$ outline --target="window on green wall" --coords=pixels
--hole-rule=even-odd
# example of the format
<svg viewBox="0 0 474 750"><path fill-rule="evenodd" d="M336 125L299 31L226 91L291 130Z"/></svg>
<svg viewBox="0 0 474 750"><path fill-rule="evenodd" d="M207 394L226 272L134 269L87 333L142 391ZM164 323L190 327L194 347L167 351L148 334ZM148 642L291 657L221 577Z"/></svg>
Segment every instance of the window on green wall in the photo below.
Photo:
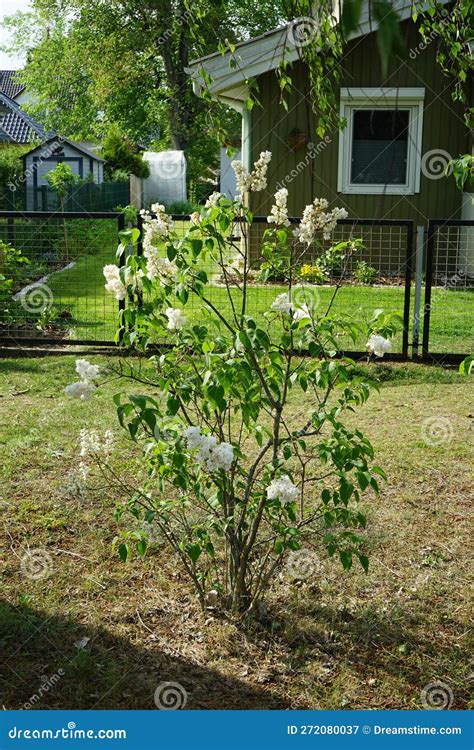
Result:
<svg viewBox="0 0 474 750"><path fill-rule="evenodd" d="M419 191L424 89L343 89L341 93L341 116L346 120L347 126L339 135L339 160L338 191L345 193L374 194L380 193L395 194L413 194Z"/></svg>

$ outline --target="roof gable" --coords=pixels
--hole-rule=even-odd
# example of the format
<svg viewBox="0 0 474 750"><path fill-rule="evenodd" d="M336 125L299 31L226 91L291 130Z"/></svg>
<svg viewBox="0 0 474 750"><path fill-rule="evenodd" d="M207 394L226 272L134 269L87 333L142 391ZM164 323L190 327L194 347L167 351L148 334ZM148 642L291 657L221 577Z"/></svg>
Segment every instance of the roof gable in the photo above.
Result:
<svg viewBox="0 0 474 750"><path fill-rule="evenodd" d="M57 139L58 147L64 144L66 144L77 151L96 161L105 163L105 160L83 146L63 137L52 135L42 143L36 146L26 153L24 156L30 155L46 147Z"/></svg>
<svg viewBox="0 0 474 750"><path fill-rule="evenodd" d="M238 44L233 52L222 54L218 52L192 61L186 71L191 76L195 93L199 95L204 84L203 69L211 81L207 88L215 97L239 109L249 94L247 80L278 68L283 61L291 63L301 58L301 49L294 41L294 30L298 19L283 26ZM358 38L374 31L379 27L371 17L368 0L363 0L363 4L358 28L349 36L349 40ZM403 21L412 16L413 0L393 0L393 6ZM429 5L425 0L417 5L420 10ZM440 0L444 5L451 0ZM335 17L335 23L339 22Z"/></svg>

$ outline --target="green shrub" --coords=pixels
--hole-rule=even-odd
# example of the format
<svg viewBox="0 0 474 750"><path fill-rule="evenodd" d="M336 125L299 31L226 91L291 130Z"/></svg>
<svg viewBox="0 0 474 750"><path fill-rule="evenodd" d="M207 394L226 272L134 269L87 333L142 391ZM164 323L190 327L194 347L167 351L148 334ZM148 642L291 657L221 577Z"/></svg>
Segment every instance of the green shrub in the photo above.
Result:
<svg viewBox="0 0 474 750"><path fill-rule="evenodd" d="M376 281L378 274L377 269L371 266L365 261L362 260L357 262L353 275L355 280L362 284L371 285Z"/></svg>
<svg viewBox="0 0 474 750"><path fill-rule="evenodd" d="M190 201L176 201L166 206L166 209L168 213L176 215L189 215L195 211L199 207Z"/></svg>

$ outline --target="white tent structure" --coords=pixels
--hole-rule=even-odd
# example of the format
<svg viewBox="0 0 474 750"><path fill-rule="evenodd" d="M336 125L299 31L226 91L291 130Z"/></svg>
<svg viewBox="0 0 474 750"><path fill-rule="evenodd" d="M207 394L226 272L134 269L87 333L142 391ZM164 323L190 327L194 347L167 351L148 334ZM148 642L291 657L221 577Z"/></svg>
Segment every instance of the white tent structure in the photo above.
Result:
<svg viewBox="0 0 474 750"><path fill-rule="evenodd" d="M170 150L159 152L144 151L143 158L148 163L150 170L149 177L141 180L141 201L142 207L147 207L152 203L157 202L168 206L178 201L186 201L187 197L186 186L186 159L183 151Z"/></svg>

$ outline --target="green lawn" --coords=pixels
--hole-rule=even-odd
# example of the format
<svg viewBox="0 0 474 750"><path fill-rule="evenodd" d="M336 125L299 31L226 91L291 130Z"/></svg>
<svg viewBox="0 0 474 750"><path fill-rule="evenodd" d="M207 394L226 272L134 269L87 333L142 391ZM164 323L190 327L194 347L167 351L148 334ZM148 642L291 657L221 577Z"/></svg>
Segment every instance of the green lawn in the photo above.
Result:
<svg viewBox="0 0 474 750"><path fill-rule="evenodd" d="M115 333L118 305L114 298L105 292L102 271L104 264L114 262L115 246L111 244L102 248L96 255L83 255L74 268L51 277L50 284L58 308L67 307L72 313L71 326L79 339L112 340ZM468 353L474 349L474 316L471 312L474 300L474 292L434 289L431 324L431 350L435 352L451 352ZM345 286L339 289L333 311L356 316L360 321L368 320L376 307L403 315L404 291L402 287L383 287ZM269 310L272 302L283 289L276 285L257 285L249 287L248 312L263 322L263 313ZM224 315L230 315L230 306L225 289L214 284L209 290L208 297ZM328 286L312 286L310 292L314 299L317 310L326 311L334 290ZM189 314L195 322L203 318L202 302L194 297L187 307ZM401 352L401 332L394 341L394 351ZM357 348L362 351L365 347L365 337L357 341ZM234 297L237 303L241 293L235 288Z"/></svg>
<svg viewBox="0 0 474 750"><path fill-rule="evenodd" d="M298 586L282 576L269 591L269 620L242 628L209 612L202 615L175 558L165 548L155 544L145 558L121 562L111 546L119 527L113 513L118 498L100 482L80 497L70 491L70 479L78 466L78 437L81 427L113 430L116 442L111 464L119 475L132 482L145 470L134 445L118 425L111 397L118 392L154 392L149 388L107 376L92 400L83 403L64 397L63 388L74 379L74 356L0 360L0 438L3 472L0 488L0 704L6 709L22 709L38 693L44 677L61 676L51 689L42 692L33 709L154 709L153 694L159 682L179 682L188 692L188 709L315 709L421 709L421 690L429 683L443 681L453 692L453 709L469 708L469 577L471 561L470 496L472 489L472 384L451 371L425 366L380 364L362 369L381 383L381 390L347 420L367 433L388 476L379 498L368 494L363 503L369 520L365 534L370 563L367 576L359 566L344 574L338 562L322 554L317 576ZM435 445L424 442L423 424L428 417L448 426L447 438ZM21 564L32 550L39 550L48 564L45 577L31 577ZM310 404L294 400L292 416L305 415ZM108 363L98 356L92 360L104 370Z"/></svg>

